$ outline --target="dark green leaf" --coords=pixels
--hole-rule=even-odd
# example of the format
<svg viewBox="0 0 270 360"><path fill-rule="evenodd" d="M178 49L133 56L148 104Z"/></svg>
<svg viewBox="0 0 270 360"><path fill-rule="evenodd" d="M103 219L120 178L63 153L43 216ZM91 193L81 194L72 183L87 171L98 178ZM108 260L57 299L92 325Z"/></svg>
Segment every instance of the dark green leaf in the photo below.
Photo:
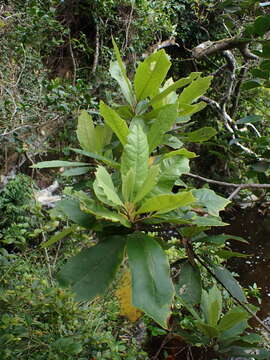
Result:
<svg viewBox="0 0 270 360"><path fill-rule="evenodd" d="M68 227L59 232L58 232L51 237L50 238L49 240L41 244L42 249L43 248L46 248L61 240L71 233L76 230L77 226L75 225Z"/></svg>
<svg viewBox="0 0 270 360"><path fill-rule="evenodd" d="M67 176L65 177L73 176L77 176L82 175L88 173L90 169L93 169L93 167L85 166L83 167L79 167L68 169L67 169L60 175L63 176Z"/></svg>
<svg viewBox="0 0 270 360"><path fill-rule="evenodd" d="M187 141L192 142L203 142L208 140L212 137L216 135L217 131L214 128L210 127L204 127L197 130L187 133L184 134L187 139Z"/></svg>
<svg viewBox="0 0 270 360"><path fill-rule="evenodd" d="M85 300L89 301L98 295L102 295L105 291L113 279L117 269L121 263L123 259L124 250L126 242L125 238L118 236L111 236L111 237L101 242L96 245L86 249L83 249L80 253L69 260L62 268L58 275L58 278L61 284L65 286L71 286L76 295L76 299L79 301Z"/></svg>
<svg viewBox="0 0 270 360"><path fill-rule="evenodd" d="M261 117L263 116L257 115L251 115L246 117L245 117L238 120L235 122L238 124L252 123L261 122L263 118Z"/></svg>
<svg viewBox="0 0 270 360"><path fill-rule="evenodd" d="M52 213L56 214L59 212L65 215L68 219L85 228L91 229L95 223L96 221L94 217L94 216L84 213L80 208L80 203L78 200L74 199L65 199L58 202L57 203L55 207L52 211Z"/></svg>
<svg viewBox="0 0 270 360"><path fill-rule="evenodd" d="M142 233L135 233L129 236L127 246L128 258L132 276L132 297L133 305L142 310L164 328L168 327L167 321L168 321L171 311L170 309L174 293L174 288L170 277L169 264L166 255L156 240Z"/></svg>
<svg viewBox="0 0 270 360"><path fill-rule="evenodd" d="M181 298L187 303L193 306L200 303L202 290L201 277L199 268L192 265L187 261L181 262L180 271L176 287L176 291L177 295Z"/></svg>
<svg viewBox="0 0 270 360"><path fill-rule="evenodd" d="M246 302L247 301L243 291L241 287L238 282L237 282L233 276L230 271L220 266L214 265L213 270L215 275L218 279L225 287L229 292L232 295L237 299L242 302Z"/></svg>

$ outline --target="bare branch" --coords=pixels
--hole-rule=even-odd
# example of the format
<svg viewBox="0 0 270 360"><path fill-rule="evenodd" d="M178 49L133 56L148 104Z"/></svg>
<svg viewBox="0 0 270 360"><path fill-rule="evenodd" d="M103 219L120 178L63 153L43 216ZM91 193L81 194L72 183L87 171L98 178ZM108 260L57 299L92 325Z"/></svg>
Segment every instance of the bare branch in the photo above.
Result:
<svg viewBox="0 0 270 360"><path fill-rule="evenodd" d="M96 27L96 35L95 44L96 42L95 51L94 60L92 69L92 73L95 73L96 71L97 66L98 64L99 54L100 42L99 25L97 22Z"/></svg>
<svg viewBox="0 0 270 360"><path fill-rule="evenodd" d="M240 39L236 37L231 37L233 38L228 38L216 41L207 41L197 46L192 50L192 54L194 58L198 59L198 60L206 56L210 56L220 52L233 49L238 48L245 60L256 60L259 58L249 50L248 45L251 40Z"/></svg>
<svg viewBox="0 0 270 360"><path fill-rule="evenodd" d="M262 184L254 183L240 184L225 182L215 180L207 178L194 174L190 173L186 173L185 175L190 177L195 178L208 183L216 184L222 186L229 187L233 187L239 189L238 191L243 190L241 189L257 188L259 189L270 188L270 184Z"/></svg>

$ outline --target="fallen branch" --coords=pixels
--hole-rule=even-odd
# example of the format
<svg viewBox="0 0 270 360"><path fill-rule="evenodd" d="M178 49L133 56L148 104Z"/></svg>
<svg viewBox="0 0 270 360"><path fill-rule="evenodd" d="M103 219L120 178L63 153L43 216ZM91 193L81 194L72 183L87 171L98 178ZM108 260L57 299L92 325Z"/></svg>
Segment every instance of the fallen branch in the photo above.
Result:
<svg viewBox="0 0 270 360"><path fill-rule="evenodd" d="M247 39L240 39L236 37L231 37L233 38L228 38L216 41L207 41L198 45L192 50L192 54L194 58L198 60L206 56L210 56L220 52L233 49L238 48L245 60L258 60L258 57L249 50L248 45L253 40Z"/></svg>

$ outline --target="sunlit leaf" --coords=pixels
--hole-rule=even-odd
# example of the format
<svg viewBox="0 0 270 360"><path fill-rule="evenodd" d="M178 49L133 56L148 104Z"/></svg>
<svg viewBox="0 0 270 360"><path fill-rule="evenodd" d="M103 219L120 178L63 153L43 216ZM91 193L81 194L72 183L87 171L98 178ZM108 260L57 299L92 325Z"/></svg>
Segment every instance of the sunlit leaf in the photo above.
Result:
<svg viewBox="0 0 270 360"><path fill-rule="evenodd" d="M158 94L161 84L165 78L170 67L171 63L169 57L163 49L156 52L147 57L142 63L140 63L136 71L134 79L134 85L137 101L139 101L148 97L152 98Z"/></svg>

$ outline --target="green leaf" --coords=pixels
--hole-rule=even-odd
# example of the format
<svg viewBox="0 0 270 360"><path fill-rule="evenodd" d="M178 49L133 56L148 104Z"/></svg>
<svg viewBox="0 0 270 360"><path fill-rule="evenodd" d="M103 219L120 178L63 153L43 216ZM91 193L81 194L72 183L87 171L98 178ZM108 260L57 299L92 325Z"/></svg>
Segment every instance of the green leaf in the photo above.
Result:
<svg viewBox="0 0 270 360"><path fill-rule="evenodd" d="M149 130L148 136L149 150L150 154L159 144L160 146L163 142L164 134L171 129L176 120L177 116L177 105L175 104L169 104L171 105L166 105L161 108L160 109L156 119L152 125Z"/></svg>
<svg viewBox="0 0 270 360"><path fill-rule="evenodd" d="M96 137L94 124L92 118L87 112L86 110L82 110L80 115L78 119L78 124L76 132L80 145L82 149L87 151L96 153L97 152L96 145Z"/></svg>
<svg viewBox="0 0 270 360"><path fill-rule="evenodd" d="M168 87L160 93L154 97L150 100L149 105L151 105L154 107L157 105L165 98L171 93L173 92L179 88L186 86L188 84L198 77L201 73L198 72L194 72L190 74L189 77L180 79L172 84L172 85Z"/></svg>
<svg viewBox="0 0 270 360"><path fill-rule="evenodd" d="M101 155L96 154L79 149L75 149L71 148L70 150L74 151L74 152L94 159L97 160L101 161L110 166L114 168L119 168L120 166L120 164L108 158ZM88 163L87 165L89 165Z"/></svg>
<svg viewBox="0 0 270 360"><path fill-rule="evenodd" d="M198 156L193 152L191 152L184 148L181 148L183 149L179 149L174 151L169 152L163 156L164 159L178 155L185 156L183 157L190 158L194 158Z"/></svg>
<svg viewBox="0 0 270 360"><path fill-rule="evenodd" d="M192 132L186 133L184 135L187 139L187 141L191 142L195 142L195 143L199 142L203 142L208 140L212 137L216 135L217 131L214 128L210 127L205 127L201 128Z"/></svg>
<svg viewBox="0 0 270 360"><path fill-rule="evenodd" d="M248 80L250 81L245 81L241 87L242 90L248 90L253 89L259 87L261 87L261 82L258 80Z"/></svg>
<svg viewBox="0 0 270 360"><path fill-rule="evenodd" d="M255 34L262 36L269 30L270 30L270 16L268 15L266 16L261 16L257 17L255 21L253 27L254 25Z"/></svg>
<svg viewBox="0 0 270 360"><path fill-rule="evenodd" d="M179 97L179 105L181 108L181 104L191 104L195 101L207 91L210 86L213 77L211 76L207 76L209 77L204 77L202 78L200 77L195 80L188 86L183 90Z"/></svg>
<svg viewBox="0 0 270 360"><path fill-rule="evenodd" d="M73 225L73 226L68 227L59 232L58 232L51 237L50 238L49 240L41 244L42 249L43 248L46 248L61 240L66 237L66 236L70 234L77 229L77 225Z"/></svg>
<svg viewBox="0 0 270 360"><path fill-rule="evenodd" d="M136 96L138 101L145 99L148 97L152 98L158 94L161 84L165 78L170 67L171 63L169 57L163 49L152 54L148 57L141 63L139 65L136 71L134 79L134 85Z"/></svg>
<svg viewBox="0 0 270 360"><path fill-rule="evenodd" d="M189 117L205 108L208 105L204 102L200 102L192 105L188 104L185 104L181 103L180 105L178 116L180 117L189 116Z"/></svg>
<svg viewBox="0 0 270 360"><path fill-rule="evenodd" d="M221 293L215 284L209 291L208 293L204 290L202 291L201 306L206 322L210 325L215 327L217 324L221 315L222 307L222 298Z"/></svg>
<svg viewBox="0 0 270 360"><path fill-rule="evenodd" d="M191 191L197 200L197 202L205 207L210 215L217 216L219 215L219 211L224 210L226 206L230 203L230 201L216 194L213 190L205 189L196 189Z"/></svg>
<svg viewBox="0 0 270 360"><path fill-rule="evenodd" d="M164 194L158 195L152 198L147 199L142 205L136 212L136 214L146 213L151 212L158 212L159 214L168 212L177 208L185 206L190 204L195 201L195 199L192 194L191 192L181 192L177 194Z"/></svg>
<svg viewBox="0 0 270 360"><path fill-rule="evenodd" d="M192 219L192 224L199 226L207 226L205 227L212 226L226 226L230 224L222 222L220 218L208 215L209 216L194 216L196 217Z"/></svg>
<svg viewBox="0 0 270 360"><path fill-rule="evenodd" d="M122 215L118 213L111 211L108 209L102 206L97 204L93 199L89 198L86 194L81 191L77 193L77 197L80 199L81 203L80 207L82 211L95 215L98 218L103 218L110 221L115 222L119 222L123 225L127 227L131 226L127 219Z"/></svg>
<svg viewBox="0 0 270 360"><path fill-rule="evenodd" d="M62 176L70 177L71 176L77 176L82 175L88 173L90 169L92 169L94 168L89 166L86 166L82 167L77 167L65 170L61 175Z"/></svg>
<svg viewBox="0 0 270 360"><path fill-rule="evenodd" d="M226 269L220 266L215 265L213 268L214 273L217 278L234 297L238 300L242 302L247 302L246 298L242 289L238 282L235 279L231 273Z"/></svg>
<svg viewBox="0 0 270 360"><path fill-rule="evenodd" d="M153 197L154 195L158 195L166 193L170 193L174 185L176 180L184 173L188 173L190 171L189 164L189 160L185 157L177 155L177 156L172 157L164 159L160 162L160 177L157 184L150 193L147 197Z"/></svg>
<svg viewBox="0 0 270 360"><path fill-rule="evenodd" d="M126 122L119 116L117 112L108 106L102 101L100 103L100 112L103 117L105 122L112 130L116 135L124 147L125 143L126 144L128 132L129 132Z"/></svg>
<svg viewBox="0 0 270 360"><path fill-rule="evenodd" d="M226 353L227 356L235 358L236 357L241 357L246 359L251 358L251 360L253 359L264 360L269 360L270 356L270 351L267 350L262 348L256 347L252 347L248 348L239 346L231 346L227 349L223 349L225 350L220 351L220 353Z"/></svg>
<svg viewBox="0 0 270 360"><path fill-rule="evenodd" d="M235 306L226 313L221 319L218 325L218 329L222 332L228 330L232 328L236 325L244 320L248 320L250 317L250 315L244 310L239 306Z"/></svg>
<svg viewBox="0 0 270 360"><path fill-rule="evenodd" d="M133 106L135 103L135 98L131 84L126 74L126 69L121 57L119 50L114 40L115 39L112 39L114 50L116 57L117 61L115 62L111 62L110 66L110 70L109 70L111 75L118 83L120 87L125 98L129 104Z"/></svg>
<svg viewBox="0 0 270 360"><path fill-rule="evenodd" d="M196 324L197 326L202 332L204 334L210 338L214 338L218 337L219 333L218 329L214 326L212 326L208 324L198 321L196 321Z"/></svg>
<svg viewBox="0 0 270 360"><path fill-rule="evenodd" d="M252 255L249 255L241 253L228 250L219 249L214 253L221 258L226 259L226 260L232 258L232 257L245 258Z"/></svg>
<svg viewBox="0 0 270 360"><path fill-rule="evenodd" d="M240 119L236 121L237 124L254 123L261 122L263 119L263 117L259 115L251 115Z"/></svg>
<svg viewBox="0 0 270 360"><path fill-rule="evenodd" d="M83 249L80 253L69 260L62 268L58 276L60 283L65 286L71 286L76 295L76 300L80 301L85 300L90 301L98 295L102 295L105 291L113 279L117 270L123 259L124 250L126 243L126 239L119 236L111 236L111 237L101 242L96 245L86 249Z"/></svg>
<svg viewBox="0 0 270 360"><path fill-rule="evenodd" d="M60 201L59 201L51 212L54 215L64 214L68 219L85 228L91 229L96 221L94 217L92 215L86 214L80 209L80 202L76 199L64 199Z"/></svg>
<svg viewBox="0 0 270 360"><path fill-rule="evenodd" d="M95 174L96 178L93 184L93 188L96 195L98 199L108 205L113 206L123 206L123 203L119 197L115 189L114 185L112 181L111 176L103 166L98 166L97 170Z"/></svg>
<svg viewBox="0 0 270 360"><path fill-rule="evenodd" d="M159 178L160 169L159 165L154 165L150 167L147 177L142 185L140 190L138 192L133 202L135 203L135 204L143 199L154 187L157 183Z"/></svg>
<svg viewBox="0 0 270 360"><path fill-rule="evenodd" d="M164 328L168 328L167 322L171 313L170 309L174 293L174 288L170 277L169 264L166 255L156 240L142 233L134 233L128 236L127 249L129 265L131 270L132 278L132 297L133 305L142 310Z"/></svg>
<svg viewBox="0 0 270 360"><path fill-rule="evenodd" d="M192 306L200 303L202 290L201 277L200 271L198 267L193 266L187 261L181 262L180 271L176 288L176 292L178 296L184 300L184 302Z"/></svg>
<svg viewBox="0 0 270 360"><path fill-rule="evenodd" d="M122 176L122 194L125 201L126 202L130 202L133 200L134 196L134 191L135 177L135 173L133 168L130 168L127 173L127 174Z"/></svg>
<svg viewBox="0 0 270 360"><path fill-rule="evenodd" d="M110 127L105 124L106 125L96 125L95 127L96 145L96 152L101 154L104 150L104 147L110 143L111 142L112 134Z"/></svg>
<svg viewBox="0 0 270 360"><path fill-rule="evenodd" d="M129 134L127 138L127 143L124 148L121 160L121 170L122 180L129 173L129 169L133 169L135 178L134 183L134 193L136 194L140 189L146 178L148 174L148 164L149 150L148 146L147 137L142 128L139 122L135 122L131 128Z"/></svg>
<svg viewBox="0 0 270 360"><path fill-rule="evenodd" d="M79 162L75 162L56 160L51 160L53 161L48 161L40 162L30 167L35 168L41 169L43 168L47 168L64 167L70 167L85 166L89 166L89 163Z"/></svg>

